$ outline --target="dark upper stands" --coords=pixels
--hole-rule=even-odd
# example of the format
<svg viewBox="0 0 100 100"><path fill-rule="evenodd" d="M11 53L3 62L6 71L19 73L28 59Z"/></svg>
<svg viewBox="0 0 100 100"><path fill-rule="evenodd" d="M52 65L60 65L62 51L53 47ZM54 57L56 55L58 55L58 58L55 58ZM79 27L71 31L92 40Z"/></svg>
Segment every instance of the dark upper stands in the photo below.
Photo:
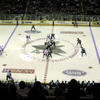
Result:
<svg viewBox="0 0 100 100"><path fill-rule="evenodd" d="M62 13L71 14L71 15L76 14L81 14L83 13L85 15L100 15L100 5L99 7L100 1L98 0L99 1L93 0L12 0L14 1L10 0L0 0L0 12L9 14L9 13L13 14L11 13L15 14L18 13L16 14L21 14L25 13L26 7L28 10L29 15L31 13L35 14L38 13L60 13L58 12Z"/></svg>
<svg viewBox="0 0 100 100"><path fill-rule="evenodd" d="M27 2L26 1L28 0L0 0L0 13L9 14L21 14L25 13L26 4Z"/></svg>
<svg viewBox="0 0 100 100"><path fill-rule="evenodd" d="M92 20L100 20L100 17L97 17L97 15L100 15L100 5L99 7L100 1L98 0L99 1L93 0L0 0L0 14L1 16L0 19L8 19L4 16L2 16L3 14L7 14L7 16L11 14L22 14L26 16L27 14L27 19L31 19L34 20L34 19L38 20L38 19L40 20L44 18L48 19L49 20L53 19L51 18L53 17L58 20L71 20L69 19L76 20L74 19L81 20L90 20L89 16L93 16ZM9 19L13 18L11 17L12 18L7 18ZM83 18L83 19L81 18L82 16Z"/></svg>

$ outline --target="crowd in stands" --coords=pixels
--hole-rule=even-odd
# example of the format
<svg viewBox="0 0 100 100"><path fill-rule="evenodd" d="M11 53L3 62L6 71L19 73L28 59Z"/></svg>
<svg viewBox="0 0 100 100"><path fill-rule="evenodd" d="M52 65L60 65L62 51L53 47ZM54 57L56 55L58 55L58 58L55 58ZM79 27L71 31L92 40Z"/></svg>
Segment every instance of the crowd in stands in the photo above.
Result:
<svg viewBox="0 0 100 100"><path fill-rule="evenodd" d="M100 11L100 7L99 5L100 1L92 0L80 0L82 1L78 0L62 0L64 1L60 0L48 0L50 1L44 0L12 0L14 1L10 0L1 0L0 3L0 10L1 8L3 12L6 13L19 13L23 14L25 12L25 8L28 8L29 12L28 10L28 13L46 13L50 12L48 13L57 12L55 13L59 12L59 11L64 13L65 12L67 14L72 14L72 15L77 13L78 14L82 13L83 11L81 10L84 10L84 13L87 15L88 14L92 15L90 14L98 14L100 15L99 9Z"/></svg>
<svg viewBox="0 0 100 100"><path fill-rule="evenodd" d="M25 13L26 4L27 2L26 1L28 0L12 0L14 1L10 0L0 0L0 13L9 14L21 14Z"/></svg>
<svg viewBox="0 0 100 100"><path fill-rule="evenodd" d="M54 18L60 19L57 17L61 16L59 17L63 16L63 20L67 20L72 16L67 17L69 16L66 17L66 15L76 15L78 18L76 19L78 20L82 20L79 17L82 17L77 15L85 15L85 17L88 15L100 15L100 7L99 5L100 1L98 0L99 1L93 0L12 0L14 1L10 0L0 0L0 14L29 14L28 18L34 19L38 18L38 16L41 20L42 19L44 15L45 16L49 19L51 19L53 14L56 17ZM30 15L31 13L33 17L31 18ZM75 19L75 16L74 17Z"/></svg>
<svg viewBox="0 0 100 100"><path fill-rule="evenodd" d="M100 83L97 83L93 81L91 83L90 81L86 82L82 81L82 82L77 81L74 79L73 79L69 81L65 81L59 82L59 81L58 79L55 83L52 79L48 84L46 83L41 83L40 81L36 81L31 83L22 81L19 82L9 81L6 82L0 81L0 98L4 99L3 100L7 99L6 100L10 99L8 100L100 100L100 94L99 96L100 90Z"/></svg>

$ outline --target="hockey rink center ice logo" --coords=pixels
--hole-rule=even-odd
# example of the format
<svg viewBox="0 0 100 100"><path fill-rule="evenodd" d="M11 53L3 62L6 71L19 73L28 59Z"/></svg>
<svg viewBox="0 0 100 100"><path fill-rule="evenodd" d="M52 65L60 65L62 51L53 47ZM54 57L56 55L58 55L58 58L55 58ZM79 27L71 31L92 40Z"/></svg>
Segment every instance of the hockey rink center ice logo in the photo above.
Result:
<svg viewBox="0 0 100 100"><path fill-rule="evenodd" d="M86 72L79 70L64 70L63 73L67 75L74 76L82 76L88 74Z"/></svg>
<svg viewBox="0 0 100 100"><path fill-rule="evenodd" d="M76 54L77 56L77 54L79 50L74 44L67 40L59 39L58 38L56 42L57 44L55 49L53 49L53 55L56 56L51 59L48 61L54 62L58 62L62 61L67 60L74 57ZM40 38L36 39L31 41L32 42L26 43L23 47L24 53L20 55L21 58L26 61L32 61L32 59L37 59L39 61L46 61L46 58L45 60L42 56L41 58L42 55L41 55L43 51L45 48L45 47L44 43L39 45L40 44L36 45L30 43L32 43L39 41L40 41L41 44L42 42L42 41L46 39L47 38ZM64 45L70 46L71 51L68 49L69 48L65 48L64 50L62 49L66 46ZM29 47L31 46L32 48L32 52L31 49L29 52L28 50L27 45L29 45L28 48ZM70 51L70 52L67 53L66 51ZM65 43L65 45L62 44ZM32 44L30 45L28 44ZM33 54L34 52L34 56Z"/></svg>

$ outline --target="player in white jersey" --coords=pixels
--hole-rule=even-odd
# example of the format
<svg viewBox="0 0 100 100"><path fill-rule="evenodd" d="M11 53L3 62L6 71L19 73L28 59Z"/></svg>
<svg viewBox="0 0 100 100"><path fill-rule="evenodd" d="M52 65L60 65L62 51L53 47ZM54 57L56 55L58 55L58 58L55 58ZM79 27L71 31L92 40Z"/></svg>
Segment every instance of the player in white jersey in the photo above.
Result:
<svg viewBox="0 0 100 100"><path fill-rule="evenodd" d="M46 42L50 41L51 37L49 33L46 38Z"/></svg>
<svg viewBox="0 0 100 100"><path fill-rule="evenodd" d="M26 43L30 42L30 39L31 41L30 35L26 35Z"/></svg>
<svg viewBox="0 0 100 100"><path fill-rule="evenodd" d="M47 58L48 56L48 50L46 49L44 50L43 51L43 59L45 55Z"/></svg>

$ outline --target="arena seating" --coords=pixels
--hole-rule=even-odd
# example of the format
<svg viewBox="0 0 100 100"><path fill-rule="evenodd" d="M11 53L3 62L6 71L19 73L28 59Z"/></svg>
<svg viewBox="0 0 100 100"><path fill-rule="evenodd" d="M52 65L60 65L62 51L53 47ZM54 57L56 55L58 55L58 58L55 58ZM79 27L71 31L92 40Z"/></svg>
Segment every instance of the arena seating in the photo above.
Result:
<svg viewBox="0 0 100 100"><path fill-rule="evenodd" d="M86 82L82 81L82 82L77 81L74 79L73 79L69 81L65 81L59 82L59 81L58 79L55 83L52 79L48 84L46 83L41 83L40 81L32 82L28 83L30 82L19 81L21 82L7 81L6 82L2 81L0 83L0 98L3 97L4 99L8 99L9 98L15 100L33 100L34 98L38 98L35 100L95 100L93 99L98 100L100 99L99 91L100 93L100 83L97 83L93 81L91 83L90 81Z"/></svg>
<svg viewBox="0 0 100 100"><path fill-rule="evenodd" d="M54 15L56 19L61 20L60 19L62 18L59 19L59 15L60 17L62 14L63 20L68 20L68 17L65 16L67 15L76 15L76 17L78 17L77 20L81 20L80 17L77 16L79 15L83 15L85 16L90 15L100 15L100 5L99 7L100 1L92 0L72 0L74 1L68 0L62 0L64 1L58 0L48 0L50 1L44 0L16 0L4 0L6 1L1 0L0 3L0 13L3 14L32 14L33 17L27 17L33 19L33 21L36 17L34 16L41 16L38 18L42 19L45 16L50 18L47 19L51 19L52 15ZM94 17L94 20L98 20L95 17L95 16ZM74 21L75 17L75 16L73 18ZM83 19L86 20L86 18Z"/></svg>

